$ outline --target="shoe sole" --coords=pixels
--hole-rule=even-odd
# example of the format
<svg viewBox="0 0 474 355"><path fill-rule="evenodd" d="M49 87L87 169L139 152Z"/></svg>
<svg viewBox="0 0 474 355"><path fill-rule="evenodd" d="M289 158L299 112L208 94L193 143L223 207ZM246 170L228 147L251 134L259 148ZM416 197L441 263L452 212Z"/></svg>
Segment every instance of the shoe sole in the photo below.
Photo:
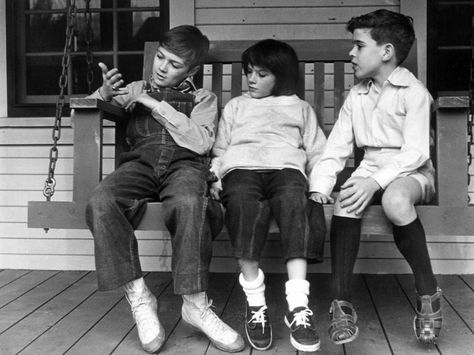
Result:
<svg viewBox="0 0 474 355"><path fill-rule="evenodd" d="M205 335L214 346L218 349L226 352L233 353L242 351L245 347L245 342L240 348L232 349L227 348L214 340L213 340L204 332L198 327L194 325L186 320L182 312L182 319L185 324L186 325L195 330Z"/></svg>
<svg viewBox="0 0 474 355"><path fill-rule="evenodd" d="M298 343L293 337L291 333L290 336L290 342L294 348L295 348L300 351L309 352L314 352L320 349L320 340L318 343L310 345L306 345ZM291 330L291 327L285 315L284 320L284 321L287 327Z"/></svg>
<svg viewBox="0 0 474 355"><path fill-rule="evenodd" d="M268 345L264 347L259 347L253 343L248 333L247 327L245 327L245 331L246 333L247 339L252 347L257 350L262 351L268 350L271 347L272 343L272 330L270 327L270 339L271 339Z"/></svg>

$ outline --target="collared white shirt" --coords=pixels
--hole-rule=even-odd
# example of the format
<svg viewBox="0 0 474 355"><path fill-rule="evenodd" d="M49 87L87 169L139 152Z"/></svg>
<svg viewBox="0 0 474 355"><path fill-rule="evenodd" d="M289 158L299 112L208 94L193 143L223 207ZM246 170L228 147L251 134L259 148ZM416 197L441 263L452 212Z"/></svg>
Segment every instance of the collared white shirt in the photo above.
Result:
<svg viewBox="0 0 474 355"><path fill-rule="evenodd" d="M425 164L430 159L430 117L432 98L425 86L409 71L402 67L397 67L385 82L379 92L371 80L365 80L353 87L350 91L340 111L338 119L333 128L322 156L316 167L317 177L314 190L329 195L334 187L337 175L344 167L347 159L352 154L354 143L361 148L388 148L393 149L395 153L375 170L371 175L383 189L398 177L404 176L416 170Z"/></svg>

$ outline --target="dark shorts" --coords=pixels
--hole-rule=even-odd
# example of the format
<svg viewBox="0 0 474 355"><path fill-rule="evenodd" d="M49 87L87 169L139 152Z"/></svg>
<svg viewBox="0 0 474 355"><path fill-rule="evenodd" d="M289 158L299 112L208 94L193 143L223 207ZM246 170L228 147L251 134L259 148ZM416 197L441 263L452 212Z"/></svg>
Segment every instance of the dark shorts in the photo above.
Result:
<svg viewBox="0 0 474 355"><path fill-rule="evenodd" d="M291 169L260 171L238 169L230 172L223 179L223 190L222 201L226 209L225 223L229 233L235 257L259 261L268 234L271 215L275 219L280 231L281 249L284 260L295 258L305 258L311 263L322 262L326 228L323 208L321 204L312 201L307 198L307 180L299 170Z"/></svg>

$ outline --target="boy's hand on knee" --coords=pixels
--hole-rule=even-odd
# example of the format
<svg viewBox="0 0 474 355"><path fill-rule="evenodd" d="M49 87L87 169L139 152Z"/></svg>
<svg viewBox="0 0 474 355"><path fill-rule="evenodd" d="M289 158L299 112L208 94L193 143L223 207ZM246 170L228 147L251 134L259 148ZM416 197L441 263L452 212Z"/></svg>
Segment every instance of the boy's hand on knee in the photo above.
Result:
<svg viewBox="0 0 474 355"><path fill-rule="evenodd" d="M319 203L323 204L334 203L334 199L331 197L319 192L311 192L308 198L313 201Z"/></svg>
<svg viewBox="0 0 474 355"><path fill-rule="evenodd" d="M215 182L213 183L212 183L210 188L209 191L211 198L215 200L221 200L220 195L222 191L221 185L220 182Z"/></svg>
<svg viewBox="0 0 474 355"><path fill-rule="evenodd" d="M354 213L357 215L362 214L363 212L370 203L374 195L381 187L373 178L369 177L365 178L359 177L352 177L341 186L341 191L339 197L340 204L342 208L347 208L348 213Z"/></svg>

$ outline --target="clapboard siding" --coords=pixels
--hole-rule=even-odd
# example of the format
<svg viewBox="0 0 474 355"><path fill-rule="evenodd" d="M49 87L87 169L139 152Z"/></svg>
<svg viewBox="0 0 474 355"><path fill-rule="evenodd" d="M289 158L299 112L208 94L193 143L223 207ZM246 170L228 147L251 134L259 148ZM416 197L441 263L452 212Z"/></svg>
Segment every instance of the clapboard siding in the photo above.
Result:
<svg viewBox="0 0 474 355"><path fill-rule="evenodd" d="M348 19L380 8L385 8L396 12L400 12L400 1L357 1L345 2L337 6L332 1L306 1L296 0L291 2L269 1L196 1L195 24L207 35L214 40L231 38L240 39L257 39L268 38L291 39L304 39L309 38L318 39L349 38L350 34L346 31L345 27Z"/></svg>
<svg viewBox="0 0 474 355"><path fill-rule="evenodd" d="M349 18L369 12L380 7L350 7L340 8L336 11L334 7L296 7L290 6L286 8L262 8L258 9L254 7L242 8L207 8L195 9L196 24L200 26L207 25L226 25L231 24L250 25L254 24L259 25L273 25L282 23L299 25L302 24L342 24L344 27ZM391 11L399 11L399 6L383 6Z"/></svg>
<svg viewBox="0 0 474 355"><path fill-rule="evenodd" d="M41 229L26 227L27 201L44 200L42 193L48 167L48 158L51 142L51 132L54 118L25 117L21 118L0 118L0 268L39 269L94 270L93 239L88 230L51 230L47 233ZM400 1L396 0L295 0L291 2L280 0L195 0L194 16L196 25L213 40L226 39L259 39L272 36L281 39L334 38L349 38L344 26L348 18L382 7L400 12ZM465 273L474 271L474 238L467 236L427 236L429 249L433 259L433 266L436 273ZM390 235L363 235L360 253L356 266L356 272L404 273L411 271L397 250ZM72 195L72 160L74 149L72 145L73 128L69 117L63 117L56 176L57 186L53 200L68 201ZM171 243L168 232L137 231L144 270L170 270ZM326 131L330 130L337 116L334 106L334 64L325 64L325 89L322 123ZM237 267L226 235L221 235L214 245L213 271L235 271ZM270 271L285 272L285 267L280 257L279 243L276 235L271 235L264 252L262 267ZM105 127L104 175L112 171L114 162L113 128ZM314 106L314 83L311 76L314 71L312 64L305 64L306 86L305 99ZM223 66L223 106L231 97L231 66ZM309 266L311 272L330 272L329 246L327 241L325 263ZM348 91L354 83L350 65L345 65L344 91ZM211 88L210 76L212 68L208 65L205 69L204 87ZM246 90L246 82L242 79L242 91ZM474 197L474 181L469 190Z"/></svg>

